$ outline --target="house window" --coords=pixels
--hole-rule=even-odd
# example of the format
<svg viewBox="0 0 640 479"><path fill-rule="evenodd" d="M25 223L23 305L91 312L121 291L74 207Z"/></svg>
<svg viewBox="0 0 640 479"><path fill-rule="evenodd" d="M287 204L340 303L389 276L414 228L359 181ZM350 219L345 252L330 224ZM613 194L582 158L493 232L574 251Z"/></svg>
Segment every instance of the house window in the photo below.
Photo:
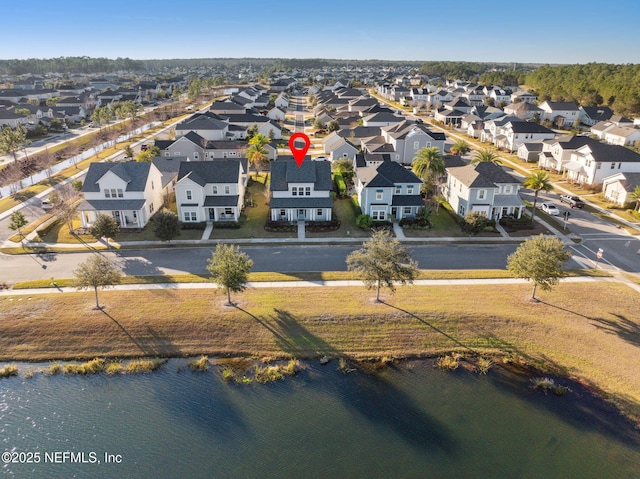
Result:
<svg viewBox="0 0 640 479"><path fill-rule="evenodd" d="M296 187L292 187L292 196L297 196L298 192L298 188Z"/></svg>
<svg viewBox="0 0 640 479"><path fill-rule="evenodd" d="M414 186L412 185L407 185L407 194L410 195L414 193Z"/></svg>
<svg viewBox="0 0 640 479"><path fill-rule="evenodd" d="M212 188L212 194L214 195L218 195L218 187L215 185L213 185Z"/></svg>
<svg viewBox="0 0 640 479"><path fill-rule="evenodd" d="M323 210L320 208L318 208L317 211L317 216L320 217L323 215Z"/></svg>
<svg viewBox="0 0 640 479"><path fill-rule="evenodd" d="M123 198L123 190L121 189L117 189L117 197L119 198Z"/></svg>
<svg viewBox="0 0 640 479"><path fill-rule="evenodd" d="M459 214L460 216L464 216L465 214L465 207L464 205L460 205L459 208Z"/></svg>
<svg viewBox="0 0 640 479"><path fill-rule="evenodd" d="M311 194L311 188L309 187L305 187L305 196L310 196Z"/></svg>
<svg viewBox="0 0 640 479"><path fill-rule="evenodd" d="M188 200L192 200L192 191L190 190L186 190L185 195L186 193L186 199Z"/></svg>
<svg viewBox="0 0 640 479"><path fill-rule="evenodd" d="M381 221L385 219L385 211L383 210L373 210L372 213L372 219L375 220Z"/></svg>
<svg viewBox="0 0 640 479"><path fill-rule="evenodd" d="M478 199L480 200L484 200L486 196L486 190L482 189L478 191Z"/></svg>
<svg viewBox="0 0 640 479"><path fill-rule="evenodd" d="M418 150L419 148L419 141L415 141L414 144L414 150Z"/></svg>
<svg viewBox="0 0 640 479"><path fill-rule="evenodd" d="M196 152L195 151L193 155L195 160L199 159L199 154Z"/></svg>
<svg viewBox="0 0 640 479"><path fill-rule="evenodd" d="M404 207L404 211L403 211L405 216L408 216L412 214L412 208L410 207Z"/></svg>
<svg viewBox="0 0 640 479"><path fill-rule="evenodd" d="M505 194L511 194L512 192L512 186L510 185L506 185L505 188Z"/></svg>
<svg viewBox="0 0 640 479"><path fill-rule="evenodd" d="M615 167L615 162L612 162L611 165L611 167L609 168L614 169Z"/></svg>
<svg viewBox="0 0 640 479"><path fill-rule="evenodd" d="M231 208L225 208L224 213L226 215L233 215L233 209Z"/></svg>
<svg viewBox="0 0 640 479"><path fill-rule="evenodd" d="M225 195L229 195L230 193L230 187L229 185L225 185L224 188L224 193Z"/></svg>
<svg viewBox="0 0 640 479"><path fill-rule="evenodd" d="M111 189L111 196L112 198L116 198L118 194L117 189Z"/></svg>
<svg viewBox="0 0 640 479"><path fill-rule="evenodd" d="M150 214L153 213L154 209L154 205L155 204L151 203L149 205L149 210Z"/></svg>
<svg viewBox="0 0 640 479"><path fill-rule="evenodd" d="M110 195L110 191L109 189L105 189L104 192L105 198L109 198L111 197Z"/></svg>
<svg viewBox="0 0 640 479"><path fill-rule="evenodd" d="M619 162L618 165L618 169L621 169L621 162Z"/></svg>
<svg viewBox="0 0 640 479"><path fill-rule="evenodd" d="M600 169L601 168L601 164L599 161L597 164L597 169Z"/></svg>
<svg viewBox="0 0 640 479"><path fill-rule="evenodd" d="M382 200L383 198L383 190L376 190L376 200Z"/></svg>
<svg viewBox="0 0 640 479"><path fill-rule="evenodd" d="M397 195L401 194L402 189L400 185L399 187L398 184L395 188L395 193L393 193Z"/></svg>
<svg viewBox="0 0 640 479"><path fill-rule="evenodd" d="M184 212L184 221L187 222L196 222L197 220L197 213L195 212Z"/></svg>
<svg viewBox="0 0 640 479"><path fill-rule="evenodd" d="M154 183L152 180L151 185L151 189L154 190Z"/></svg>
<svg viewBox="0 0 640 479"><path fill-rule="evenodd" d="M286 215L286 211L285 209L281 209L280 211L280 215L281 217L285 217Z"/></svg>

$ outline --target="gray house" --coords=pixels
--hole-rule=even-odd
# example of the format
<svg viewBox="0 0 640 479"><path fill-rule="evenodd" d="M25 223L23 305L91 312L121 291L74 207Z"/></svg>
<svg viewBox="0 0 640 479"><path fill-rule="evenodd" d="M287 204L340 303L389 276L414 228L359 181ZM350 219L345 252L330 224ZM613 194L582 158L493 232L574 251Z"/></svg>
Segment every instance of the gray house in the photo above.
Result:
<svg viewBox="0 0 640 479"><path fill-rule="evenodd" d="M331 221L333 202L331 196L332 183L331 174L331 167L329 161L311 161L308 156L299 168L292 156L282 156L272 163L271 168L270 202L271 220L289 222L301 220L316 221Z"/></svg>
<svg viewBox="0 0 640 479"><path fill-rule="evenodd" d="M395 161L385 161L375 166L368 166L356 168L355 185L358 198L363 214L369 215L372 219L381 221L386 220L391 216L397 219L414 217L420 207L425 206L420 193L420 187L422 180L413 173Z"/></svg>
<svg viewBox="0 0 640 479"><path fill-rule="evenodd" d="M519 218L525 205L517 193L522 183L517 179L506 172L499 166L485 161L474 165L446 168L448 175L446 184L443 188L443 193L451 207L458 215L463 216L471 212L476 212L485 215L489 218L497 220L506 215L512 215Z"/></svg>

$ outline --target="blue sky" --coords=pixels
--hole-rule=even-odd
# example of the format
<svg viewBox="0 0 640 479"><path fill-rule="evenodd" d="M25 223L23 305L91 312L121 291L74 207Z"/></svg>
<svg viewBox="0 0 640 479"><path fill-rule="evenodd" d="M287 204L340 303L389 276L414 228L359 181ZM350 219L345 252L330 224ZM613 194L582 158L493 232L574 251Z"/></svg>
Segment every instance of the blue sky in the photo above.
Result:
<svg viewBox="0 0 640 479"><path fill-rule="evenodd" d="M45 58L62 56L129 57L134 59L232 57L334 58L349 59L493 61L506 62L566 63L606 62L611 63L640 63L640 0L543 0L528 2L493 0L488 2L465 0L340 1L172 0L112 0L105 2L90 0L30 0L5 2L2 9L3 20L0 32L0 58Z"/></svg>

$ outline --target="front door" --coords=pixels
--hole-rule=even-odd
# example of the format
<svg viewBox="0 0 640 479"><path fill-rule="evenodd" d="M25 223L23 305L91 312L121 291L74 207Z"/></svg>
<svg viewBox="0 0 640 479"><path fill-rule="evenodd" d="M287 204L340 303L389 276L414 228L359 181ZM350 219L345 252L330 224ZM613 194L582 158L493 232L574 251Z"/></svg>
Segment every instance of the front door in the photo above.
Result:
<svg viewBox="0 0 640 479"><path fill-rule="evenodd" d="M395 218L399 217L397 215L397 207L392 207L391 210L391 215Z"/></svg>
<svg viewBox="0 0 640 479"><path fill-rule="evenodd" d="M122 226L121 220L120 211L113 211L112 214L116 221L117 221L118 225Z"/></svg>
<svg viewBox="0 0 640 479"><path fill-rule="evenodd" d="M298 219L303 220L306 218L306 209L298 209Z"/></svg>
<svg viewBox="0 0 640 479"><path fill-rule="evenodd" d="M215 209L213 208L209 208L209 221L214 221L215 219Z"/></svg>

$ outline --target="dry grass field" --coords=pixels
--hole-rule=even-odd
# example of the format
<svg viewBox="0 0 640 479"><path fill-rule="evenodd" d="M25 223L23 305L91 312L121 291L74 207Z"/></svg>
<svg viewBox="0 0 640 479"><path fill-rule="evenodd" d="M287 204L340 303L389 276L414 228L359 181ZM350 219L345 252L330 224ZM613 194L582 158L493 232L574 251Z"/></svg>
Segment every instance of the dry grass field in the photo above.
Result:
<svg viewBox="0 0 640 479"><path fill-rule="evenodd" d="M499 354L518 357L533 365L543 365L553 372L579 379L595 386L634 415L640 416L640 317L640 297L625 285L611 282L563 283L551 292L542 292L538 303L528 302L530 285L428 286L399 287L395 295L385 294L385 304L374 303L372 293L360 287L332 287L293 289L252 289L234 297L237 307L224 306L225 297L210 290L172 290L104 291L99 294L104 311L93 310L93 292L32 296L7 296L0 298L0 336L2 340L0 360L90 359L96 357L185 356L208 355L265 357L269 358L352 357L356 358L433 356L454 350L469 354Z"/></svg>

